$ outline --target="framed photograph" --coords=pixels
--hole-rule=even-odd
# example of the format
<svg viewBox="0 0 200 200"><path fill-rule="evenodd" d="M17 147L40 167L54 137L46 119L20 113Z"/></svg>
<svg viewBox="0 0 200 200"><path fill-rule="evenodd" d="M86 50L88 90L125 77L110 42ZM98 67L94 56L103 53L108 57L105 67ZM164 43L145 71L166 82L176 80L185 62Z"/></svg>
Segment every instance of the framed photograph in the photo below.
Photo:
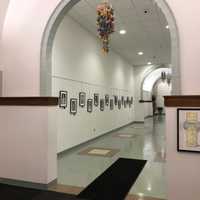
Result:
<svg viewBox="0 0 200 200"><path fill-rule="evenodd" d="M133 104L133 97L131 97L131 104Z"/></svg>
<svg viewBox="0 0 200 200"><path fill-rule="evenodd" d="M109 94L105 95L105 102L106 106L109 106L109 95L107 95Z"/></svg>
<svg viewBox="0 0 200 200"><path fill-rule="evenodd" d="M114 104L117 105L118 105L118 96L116 95L114 95Z"/></svg>
<svg viewBox="0 0 200 200"><path fill-rule="evenodd" d="M127 104L128 104L130 99L129 98L128 96L126 100Z"/></svg>
<svg viewBox="0 0 200 200"><path fill-rule="evenodd" d="M121 100L118 100L118 109L121 109Z"/></svg>
<svg viewBox="0 0 200 200"><path fill-rule="evenodd" d="M122 95L121 100L122 106L124 103L124 95L123 97Z"/></svg>
<svg viewBox="0 0 200 200"><path fill-rule="evenodd" d="M59 106L60 108L64 108L64 110L67 106L68 96L68 92L66 91L60 91L59 94Z"/></svg>
<svg viewBox="0 0 200 200"><path fill-rule="evenodd" d="M110 99L110 110L113 110L114 108L114 100L112 99Z"/></svg>
<svg viewBox="0 0 200 200"><path fill-rule="evenodd" d="M92 113L93 109L93 99L88 99L87 102L87 112Z"/></svg>
<svg viewBox="0 0 200 200"><path fill-rule="evenodd" d="M99 104L99 94L95 93L94 96L94 104L97 108Z"/></svg>
<svg viewBox="0 0 200 200"><path fill-rule="evenodd" d="M124 108L127 108L127 101L124 101Z"/></svg>
<svg viewBox="0 0 200 200"><path fill-rule="evenodd" d="M101 99L100 102L100 110L103 111L104 111L105 103L104 104L104 99Z"/></svg>
<svg viewBox="0 0 200 200"><path fill-rule="evenodd" d="M71 99L70 100L70 113L74 115L76 115L77 111L77 99L73 98Z"/></svg>
<svg viewBox="0 0 200 200"><path fill-rule="evenodd" d="M80 92L79 95L79 106L81 107L85 107L86 101L86 93L84 92Z"/></svg>
<svg viewBox="0 0 200 200"><path fill-rule="evenodd" d="M177 151L180 152L187 152L200 153L200 109L188 108L185 108L181 109L177 109Z"/></svg>

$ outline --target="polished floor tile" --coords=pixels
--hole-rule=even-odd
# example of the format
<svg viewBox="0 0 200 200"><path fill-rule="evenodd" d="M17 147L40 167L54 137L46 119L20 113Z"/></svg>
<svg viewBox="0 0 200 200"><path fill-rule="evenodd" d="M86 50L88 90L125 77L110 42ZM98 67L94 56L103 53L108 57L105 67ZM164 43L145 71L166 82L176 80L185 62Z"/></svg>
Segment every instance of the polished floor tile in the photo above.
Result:
<svg viewBox="0 0 200 200"><path fill-rule="evenodd" d="M97 139L72 149L63 153L58 156L58 183L62 185L69 185L80 188L84 188L94 180L120 157L139 159L145 159L149 161L130 191L130 195L137 200L147 199L154 200L150 198L166 199L165 153L165 121L164 117L158 117L156 118L151 118L146 120L144 124L133 124L125 127L119 130L103 136ZM119 149L120 151L112 157L81 155L78 153L92 147L96 147L104 149ZM134 137L116 137L116 135L121 135L119 134L132 135Z"/></svg>

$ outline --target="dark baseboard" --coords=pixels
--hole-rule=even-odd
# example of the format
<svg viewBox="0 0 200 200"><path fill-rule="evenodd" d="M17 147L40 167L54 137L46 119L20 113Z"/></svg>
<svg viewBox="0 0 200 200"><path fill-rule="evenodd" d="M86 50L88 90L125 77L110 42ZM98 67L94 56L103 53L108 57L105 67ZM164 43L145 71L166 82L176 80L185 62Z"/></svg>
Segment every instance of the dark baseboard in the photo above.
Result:
<svg viewBox="0 0 200 200"><path fill-rule="evenodd" d="M57 179L56 179L48 184L35 183L31 182L17 180L2 178L0 178L0 183L3 184L14 186L22 187L24 188L28 188L42 190L48 190L48 188L53 186L57 184Z"/></svg>

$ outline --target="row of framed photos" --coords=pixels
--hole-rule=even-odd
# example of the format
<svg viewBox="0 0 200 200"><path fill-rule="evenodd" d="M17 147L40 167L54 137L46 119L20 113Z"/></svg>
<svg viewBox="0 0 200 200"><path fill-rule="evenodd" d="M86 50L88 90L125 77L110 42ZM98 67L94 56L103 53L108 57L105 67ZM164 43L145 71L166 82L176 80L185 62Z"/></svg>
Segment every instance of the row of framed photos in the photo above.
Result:
<svg viewBox="0 0 200 200"><path fill-rule="evenodd" d="M105 95L105 98L100 99L99 94L97 93L94 94L94 99L87 99L87 103L86 100L86 93L84 92L80 92L79 94L79 106L83 108L84 107L86 106L86 102L87 104L87 112L92 113L93 109L93 104L96 108L97 107L100 105L100 110L104 112L105 106L110 106L110 110L113 110L115 106L118 106L118 109L121 109L123 105L125 107L123 108L131 107L133 103L133 97L127 97L121 96L121 98L120 98L116 95L113 96L113 98L110 98L109 95ZM67 108L68 104L68 92L66 91L60 91L59 94L59 107L65 109ZM78 99L74 98L71 98L70 101L70 113L74 115L77 113L78 101Z"/></svg>

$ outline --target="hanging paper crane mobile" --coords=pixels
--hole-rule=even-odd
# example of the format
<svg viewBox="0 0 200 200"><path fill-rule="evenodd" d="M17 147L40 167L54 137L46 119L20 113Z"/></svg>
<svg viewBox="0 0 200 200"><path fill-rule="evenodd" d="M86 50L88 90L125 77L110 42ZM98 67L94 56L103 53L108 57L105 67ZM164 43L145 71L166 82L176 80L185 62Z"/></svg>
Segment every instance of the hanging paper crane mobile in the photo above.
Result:
<svg viewBox="0 0 200 200"><path fill-rule="evenodd" d="M113 32L114 34L114 10L111 5L107 2L103 2L97 6L97 19L98 33L103 45L102 49L104 53L108 53L109 52L109 48L110 36Z"/></svg>

